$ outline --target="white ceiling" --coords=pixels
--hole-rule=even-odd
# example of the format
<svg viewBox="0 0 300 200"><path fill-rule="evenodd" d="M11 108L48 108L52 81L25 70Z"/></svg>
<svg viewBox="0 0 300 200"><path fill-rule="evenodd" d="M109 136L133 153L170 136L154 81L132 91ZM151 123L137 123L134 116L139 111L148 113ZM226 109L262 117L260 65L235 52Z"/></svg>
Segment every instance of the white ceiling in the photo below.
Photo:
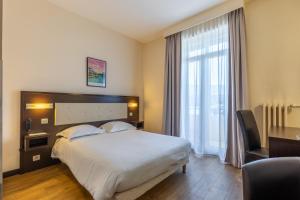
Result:
<svg viewBox="0 0 300 200"><path fill-rule="evenodd" d="M148 42L160 36L164 29L198 13L227 0L47 0L67 10L78 14L84 17L94 21L110 29L121 33L127 36L135 39L141 42Z"/></svg>

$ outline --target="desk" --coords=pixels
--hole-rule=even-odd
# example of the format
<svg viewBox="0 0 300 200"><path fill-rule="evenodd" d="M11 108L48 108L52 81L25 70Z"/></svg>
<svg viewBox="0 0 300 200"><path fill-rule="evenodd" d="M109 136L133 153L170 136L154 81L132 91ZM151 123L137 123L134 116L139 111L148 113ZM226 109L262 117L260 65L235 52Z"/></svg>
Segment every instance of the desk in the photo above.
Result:
<svg viewBox="0 0 300 200"><path fill-rule="evenodd" d="M269 157L281 157L296 156L300 156L300 140L296 139L298 134L300 137L300 128L296 128L286 127L285 128L279 127L272 127L269 133Z"/></svg>

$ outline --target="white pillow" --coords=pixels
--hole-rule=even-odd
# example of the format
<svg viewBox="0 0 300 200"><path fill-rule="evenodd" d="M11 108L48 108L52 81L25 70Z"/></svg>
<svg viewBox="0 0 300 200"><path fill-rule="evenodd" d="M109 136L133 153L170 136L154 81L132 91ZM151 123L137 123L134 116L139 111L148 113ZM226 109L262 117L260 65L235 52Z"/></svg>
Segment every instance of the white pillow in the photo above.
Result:
<svg viewBox="0 0 300 200"><path fill-rule="evenodd" d="M111 121L113 122L109 122L104 124L99 127L100 128L104 129L107 133L112 133L121 131L130 130L137 130L135 129L137 128L132 125L128 123L120 121Z"/></svg>
<svg viewBox="0 0 300 200"><path fill-rule="evenodd" d="M71 140L75 138L80 137L92 135L103 133L105 132L105 130L98 128L94 126L85 124L86 125L80 125L71 127L64 130L58 133L56 136L61 136L67 139Z"/></svg>

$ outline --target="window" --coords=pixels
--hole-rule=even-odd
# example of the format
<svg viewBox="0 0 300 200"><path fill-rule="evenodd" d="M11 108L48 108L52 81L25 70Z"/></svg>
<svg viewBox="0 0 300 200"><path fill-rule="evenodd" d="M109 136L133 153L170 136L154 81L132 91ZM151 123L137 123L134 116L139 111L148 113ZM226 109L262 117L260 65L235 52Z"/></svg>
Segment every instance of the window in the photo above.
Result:
<svg viewBox="0 0 300 200"><path fill-rule="evenodd" d="M227 16L223 16L216 19L187 30L182 32L182 60L181 83L181 136L187 139L192 143L192 147L196 154L202 155L207 154L219 155L223 159L225 155L226 145L227 118L228 88L228 59L229 55L228 46L228 21Z"/></svg>

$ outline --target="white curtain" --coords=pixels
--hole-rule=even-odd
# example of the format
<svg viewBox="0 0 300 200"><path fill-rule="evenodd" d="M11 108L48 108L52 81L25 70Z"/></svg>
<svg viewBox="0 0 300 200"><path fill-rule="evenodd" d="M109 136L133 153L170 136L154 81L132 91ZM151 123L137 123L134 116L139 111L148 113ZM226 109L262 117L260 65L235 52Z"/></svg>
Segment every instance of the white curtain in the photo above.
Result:
<svg viewBox="0 0 300 200"><path fill-rule="evenodd" d="M228 44L228 16L225 15L208 22L191 28L182 32L182 42L181 95L181 108L180 133L181 137L188 139L192 143L192 147L196 155L218 155L223 161L226 153L227 135L228 94L228 59L229 55Z"/></svg>

